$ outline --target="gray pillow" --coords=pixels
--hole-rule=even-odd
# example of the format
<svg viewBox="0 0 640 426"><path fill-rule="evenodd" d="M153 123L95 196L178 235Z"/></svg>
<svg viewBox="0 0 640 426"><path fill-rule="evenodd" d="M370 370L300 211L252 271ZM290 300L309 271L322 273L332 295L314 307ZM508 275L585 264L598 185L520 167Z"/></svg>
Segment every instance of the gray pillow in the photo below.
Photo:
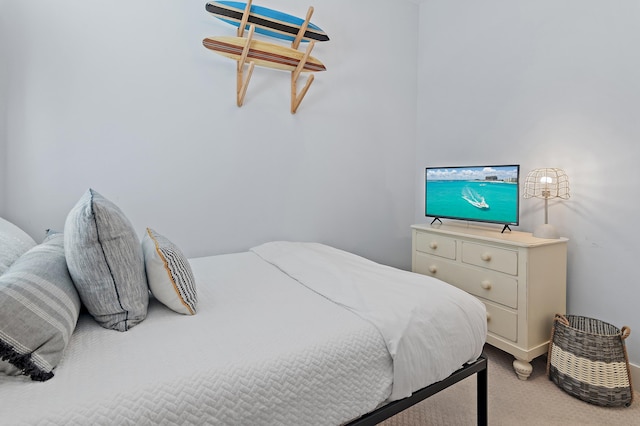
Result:
<svg viewBox="0 0 640 426"><path fill-rule="evenodd" d="M35 246L36 242L27 234L15 225L0 217L0 275L15 261L23 254L31 248Z"/></svg>
<svg viewBox="0 0 640 426"><path fill-rule="evenodd" d="M69 274L64 255L63 234L56 234L45 239L43 243L34 247L24 254L8 269L0 277L0 360L0 373L11 375L26 375L37 381L45 381L54 376L52 370L59 364L78 319L80 307L80 300Z"/></svg>
<svg viewBox="0 0 640 426"><path fill-rule="evenodd" d="M64 230L65 253L70 274L81 298L88 311L102 327L121 331L126 331L141 322L146 316L149 296L141 244L130 221L116 205L90 188L72 209L66 219Z"/></svg>

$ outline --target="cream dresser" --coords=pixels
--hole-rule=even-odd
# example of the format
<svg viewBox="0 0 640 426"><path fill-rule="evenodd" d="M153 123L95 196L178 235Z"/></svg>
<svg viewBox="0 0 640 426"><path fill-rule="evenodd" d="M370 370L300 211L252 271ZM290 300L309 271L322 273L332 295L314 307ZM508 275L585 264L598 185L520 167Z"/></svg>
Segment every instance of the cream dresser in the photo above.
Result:
<svg viewBox="0 0 640 426"><path fill-rule="evenodd" d="M488 326L487 343L515 356L513 366L519 378L526 381L532 371L531 360L547 352L554 314L566 312L566 275L567 239L542 239L534 237L529 233L506 231L502 234L499 228L460 224L448 224L430 225L412 225L412 271L436 277L474 295L486 305Z"/></svg>

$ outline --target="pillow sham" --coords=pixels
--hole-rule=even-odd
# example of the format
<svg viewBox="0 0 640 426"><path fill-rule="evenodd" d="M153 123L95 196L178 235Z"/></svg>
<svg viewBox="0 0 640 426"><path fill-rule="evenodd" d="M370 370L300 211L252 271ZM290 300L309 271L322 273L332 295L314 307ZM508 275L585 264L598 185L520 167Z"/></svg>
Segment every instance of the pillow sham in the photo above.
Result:
<svg viewBox="0 0 640 426"><path fill-rule="evenodd" d="M197 308L197 295L195 283L190 263L177 246L165 237L148 227L142 242L148 284L153 296L170 309L176 312L187 315L195 315Z"/></svg>
<svg viewBox="0 0 640 426"><path fill-rule="evenodd" d="M143 321L147 313L149 295L145 273L143 255L140 242L130 221L118 207L93 189L89 189L72 209L66 219L64 229L65 254L70 274L84 305L98 323L105 328L121 331L126 331Z"/></svg>
<svg viewBox="0 0 640 426"><path fill-rule="evenodd" d="M12 223L0 217L0 274L7 270L11 264L17 260L20 256L36 245L36 242L27 234L21 229Z"/></svg>
<svg viewBox="0 0 640 426"><path fill-rule="evenodd" d="M57 234L46 238L44 242L32 248L15 261L11 267L0 276L0 360L0 373L8 375L26 375L36 381L45 381L53 377L53 370L58 364L76 326L80 309L80 299L69 274L65 259L62 234Z"/></svg>

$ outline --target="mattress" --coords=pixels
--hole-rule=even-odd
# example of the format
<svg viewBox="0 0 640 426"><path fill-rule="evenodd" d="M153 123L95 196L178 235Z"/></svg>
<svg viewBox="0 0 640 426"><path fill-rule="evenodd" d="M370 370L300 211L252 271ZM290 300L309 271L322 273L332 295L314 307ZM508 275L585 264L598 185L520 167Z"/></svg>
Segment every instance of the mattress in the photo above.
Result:
<svg viewBox="0 0 640 426"><path fill-rule="evenodd" d="M45 382L32 382L28 378L0 376L0 416L4 424L68 425L72 424L137 425L188 424L246 425L340 425L373 410L391 398L394 378L394 360L384 335L374 322L310 288L253 252L190 259L198 289L199 310L196 316L180 316L152 299L147 317L142 323L125 333L104 329L87 315L82 316L53 378ZM480 351L485 336L479 335L469 339L481 343L462 358L470 358ZM461 292L462 300L476 300Z"/></svg>
<svg viewBox="0 0 640 426"><path fill-rule="evenodd" d="M446 378L463 364L474 361L480 356L487 331L485 306L475 298L457 288L434 278L378 264L354 254L318 243L275 241L252 248L253 252L311 290L352 312L374 325L381 333L393 362L393 386L389 400L393 401L410 396L414 391Z"/></svg>

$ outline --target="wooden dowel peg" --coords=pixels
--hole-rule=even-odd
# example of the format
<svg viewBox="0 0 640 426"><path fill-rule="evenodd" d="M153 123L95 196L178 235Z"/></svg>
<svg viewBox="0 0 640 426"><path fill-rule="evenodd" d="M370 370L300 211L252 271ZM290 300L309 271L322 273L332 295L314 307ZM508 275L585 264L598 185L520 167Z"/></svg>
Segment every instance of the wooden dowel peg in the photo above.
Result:
<svg viewBox="0 0 640 426"><path fill-rule="evenodd" d="M310 55L315 45L315 41L311 41L308 46L303 57L300 61L296 68L292 73L291 78L291 113L295 114L299 105L302 101L314 79L314 75L312 73L308 78L303 88L298 94L297 88L297 84L300 74Z"/></svg>
<svg viewBox="0 0 640 426"><path fill-rule="evenodd" d="M243 51L240 58L238 62L240 67L244 66L244 64L248 55L255 28L255 26L251 25L245 46L244 45Z"/></svg>
<svg viewBox="0 0 640 426"><path fill-rule="evenodd" d="M237 62L237 103L238 107L242 106L255 64L253 61L250 61L248 71L246 77L244 75L244 66L246 62L248 54L250 50L251 43L255 29L255 25L251 25L245 46L244 46L242 54L240 58Z"/></svg>
<svg viewBox="0 0 640 426"><path fill-rule="evenodd" d="M246 6L244 10L242 19L238 28L237 33L238 37L243 37L244 31L249 18L252 1L253 0L247 0Z"/></svg>
<svg viewBox="0 0 640 426"><path fill-rule="evenodd" d="M296 68L292 73L293 80L297 80L309 57L315 45L315 41L311 41L308 46L305 52L305 53L298 64Z"/></svg>
<svg viewBox="0 0 640 426"><path fill-rule="evenodd" d="M248 86L250 80L252 75L255 64L252 60L249 64L249 66L245 80L241 82L237 94L237 104L239 107L243 105L244 100ZM240 74L240 79L242 79L242 74Z"/></svg>
<svg viewBox="0 0 640 426"><path fill-rule="evenodd" d="M301 26L296 37L292 43L292 48L297 49L298 49L300 43L305 34L309 24L314 11L314 7L310 6L307 13L305 20Z"/></svg>
<svg viewBox="0 0 640 426"><path fill-rule="evenodd" d="M294 114L296 113L299 106L307 92L311 84L314 80L314 76L312 73L307 79L307 80L303 88L298 95L296 95L293 99L292 97L291 113Z"/></svg>

